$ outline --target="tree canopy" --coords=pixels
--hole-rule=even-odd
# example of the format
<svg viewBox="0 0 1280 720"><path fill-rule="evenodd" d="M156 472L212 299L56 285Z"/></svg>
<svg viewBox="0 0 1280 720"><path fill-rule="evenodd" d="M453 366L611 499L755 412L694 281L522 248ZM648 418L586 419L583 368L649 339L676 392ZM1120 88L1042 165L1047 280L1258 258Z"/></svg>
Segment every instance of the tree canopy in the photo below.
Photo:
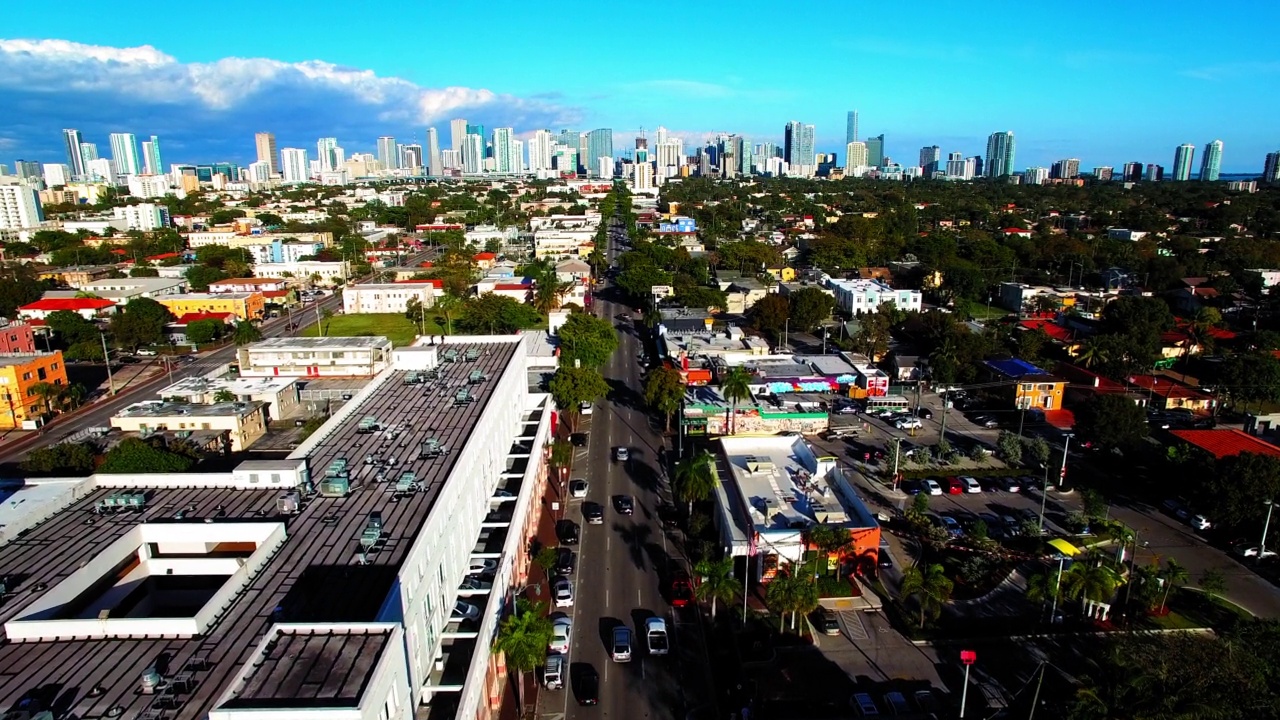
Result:
<svg viewBox="0 0 1280 720"><path fill-rule="evenodd" d="M160 303L148 298L135 298L128 301L124 307L111 318L111 331L117 343L123 348L134 349L140 346L160 343L164 337L164 326L174 319L172 313Z"/></svg>
<svg viewBox="0 0 1280 720"><path fill-rule="evenodd" d="M604 366L618 346L617 332L610 321L585 313L575 312L570 314L566 321L556 332L560 348L560 363L573 366L574 361L579 361L582 367L597 368Z"/></svg>

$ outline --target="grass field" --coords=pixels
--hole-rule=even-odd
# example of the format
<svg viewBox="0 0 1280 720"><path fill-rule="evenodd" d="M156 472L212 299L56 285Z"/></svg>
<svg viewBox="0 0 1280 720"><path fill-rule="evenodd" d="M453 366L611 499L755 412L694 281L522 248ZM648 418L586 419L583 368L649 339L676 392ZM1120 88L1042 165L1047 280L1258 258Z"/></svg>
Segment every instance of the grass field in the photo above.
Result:
<svg viewBox="0 0 1280 720"><path fill-rule="evenodd" d="M416 326L401 314L342 314L333 316L327 323L327 335L352 337L369 336L384 336L389 338L395 346L405 346L412 343L417 333ZM318 325L312 325L306 329L303 335L313 337L320 335Z"/></svg>

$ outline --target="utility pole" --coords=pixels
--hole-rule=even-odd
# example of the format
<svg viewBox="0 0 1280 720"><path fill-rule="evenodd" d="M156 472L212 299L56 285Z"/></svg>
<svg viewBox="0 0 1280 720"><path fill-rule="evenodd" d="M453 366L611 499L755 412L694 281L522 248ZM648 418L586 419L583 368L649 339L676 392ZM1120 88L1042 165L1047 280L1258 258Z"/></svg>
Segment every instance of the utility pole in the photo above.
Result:
<svg viewBox="0 0 1280 720"><path fill-rule="evenodd" d="M900 457L900 445L902 441L902 437L895 437L894 467L893 468L892 486L895 491L898 489L899 465Z"/></svg>
<svg viewBox="0 0 1280 720"><path fill-rule="evenodd" d="M940 434L940 441L945 441L946 424L947 416L950 407L947 396L949 389L943 391L943 404L941 425Z"/></svg>
<svg viewBox="0 0 1280 720"><path fill-rule="evenodd" d="M104 334L101 331L99 332L104 352L104 359L108 376L109 388L109 394L114 397L116 394L112 370L111 370L109 354Z"/></svg>
<svg viewBox="0 0 1280 720"><path fill-rule="evenodd" d="M1062 461L1059 480L1057 484L1060 489L1065 478L1066 466L1068 454L1068 449L1070 440L1074 435L1071 433L1067 433L1064 439L1064 445Z"/></svg>
<svg viewBox="0 0 1280 720"><path fill-rule="evenodd" d="M1268 500L1264 502L1268 507L1266 519L1264 526L1258 557L1259 561L1263 558L1266 551L1266 541L1273 510L1276 504L1276 500Z"/></svg>

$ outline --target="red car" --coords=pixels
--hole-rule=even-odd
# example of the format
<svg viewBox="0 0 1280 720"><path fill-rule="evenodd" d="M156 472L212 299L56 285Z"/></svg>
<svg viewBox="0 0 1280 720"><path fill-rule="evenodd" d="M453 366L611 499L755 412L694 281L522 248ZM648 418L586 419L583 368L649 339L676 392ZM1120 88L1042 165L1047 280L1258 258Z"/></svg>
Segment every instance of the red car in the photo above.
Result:
<svg viewBox="0 0 1280 720"><path fill-rule="evenodd" d="M692 585L688 577L683 574L679 574L673 579L671 587L671 603L673 607L680 608L690 605L693 601L694 596Z"/></svg>
<svg viewBox="0 0 1280 720"><path fill-rule="evenodd" d="M965 485L956 477L947 477L945 481L945 488L948 494L957 495L965 493Z"/></svg>

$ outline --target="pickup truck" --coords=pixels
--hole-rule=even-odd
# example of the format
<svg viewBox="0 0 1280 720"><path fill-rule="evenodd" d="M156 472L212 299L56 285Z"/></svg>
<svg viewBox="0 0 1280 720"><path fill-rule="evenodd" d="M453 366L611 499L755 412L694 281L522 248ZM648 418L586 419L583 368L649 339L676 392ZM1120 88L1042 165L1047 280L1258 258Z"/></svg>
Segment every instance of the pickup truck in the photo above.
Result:
<svg viewBox="0 0 1280 720"><path fill-rule="evenodd" d="M645 621L647 643L649 654L655 656L668 654L669 648L669 642L665 622L662 618L652 617Z"/></svg>

